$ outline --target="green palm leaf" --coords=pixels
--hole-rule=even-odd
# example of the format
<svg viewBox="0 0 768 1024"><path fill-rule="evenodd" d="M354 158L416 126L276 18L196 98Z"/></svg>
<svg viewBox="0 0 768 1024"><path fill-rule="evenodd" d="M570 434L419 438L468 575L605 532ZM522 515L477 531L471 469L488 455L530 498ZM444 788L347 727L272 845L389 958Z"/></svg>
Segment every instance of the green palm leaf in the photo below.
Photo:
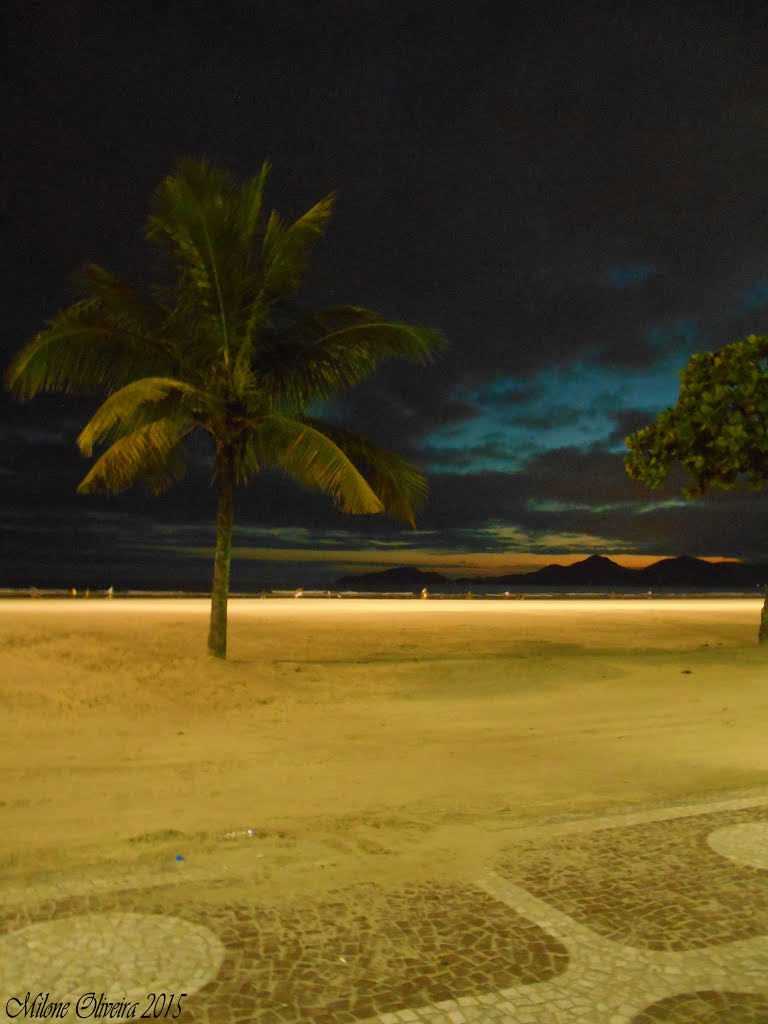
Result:
<svg viewBox="0 0 768 1024"><path fill-rule="evenodd" d="M327 436L309 423L274 414L251 422L245 460L261 467L280 467L296 481L309 489L317 489L330 496L343 512L354 514L376 514L382 511L384 505L344 451Z"/></svg>
<svg viewBox="0 0 768 1024"><path fill-rule="evenodd" d="M393 452L380 448L361 436L315 418L303 417L302 421L319 430L341 449L363 474L382 503L384 512L392 517L415 527L415 514L423 505L427 492L426 478L411 462Z"/></svg>
<svg viewBox="0 0 768 1024"><path fill-rule="evenodd" d="M234 196L233 211L233 219L240 236L239 250L248 257L252 254L260 227L260 221L263 199L264 188L270 169L269 161L265 161L262 165L260 173L243 184Z"/></svg>
<svg viewBox="0 0 768 1024"><path fill-rule="evenodd" d="M142 336L148 334L155 336L163 336L167 313L163 306L129 283L113 275L99 265L91 264L83 269L77 277L94 302L94 308L98 309L104 319L115 327L123 327L126 331ZM168 338L169 350L172 346L172 340Z"/></svg>
<svg viewBox="0 0 768 1024"><path fill-rule="evenodd" d="M76 441L83 455L91 456L95 445L106 443L131 434L140 428L179 412L182 406L189 410L191 405L196 402L204 409L208 396L182 381L168 378L144 378L127 385L110 396L99 408ZM188 413L185 421L190 422L191 418Z"/></svg>
<svg viewBox="0 0 768 1024"><path fill-rule="evenodd" d="M291 225L285 226L276 212L272 213L267 224L262 249L262 287L267 296L284 296L295 292L299 286L306 269L309 246L322 235L332 212L333 197L331 193Z"/></svg>
<svg viewBox="0 0 768 1024"><path fill-rule="evenodd" d="M97 300L84 300L63 311L16 356L6 374L7 386L20 398L27 399L46 391L80 392L97 389L109 392L139 377L166 372L170 377L175 370L173 352L165 339L152 333L113 323L106 317Z"/></svg>
<svg viewBox="0 0 768 1024"><path fill-rule="evenodd" d="M359 307L335 307L320 312L266 339L261 349L255 353L253 361L255 370L280 399L290 404L305 405L313 398L330 398L340 390L360 383L384 360L397 357L421 364L428 363L445 344L439 332L402 323L385 321L379 314Z"/></svg>
<svg viewBox="0 0 768 1024"><path fill-rule="evenodd" d="M78 487L78 493L118 493L127 489L138 481L142 481L152 493L159 494L183 477L185 470L181 443L193 428L186 421L167 418L142 427L133 433L116 441L96 462Z"/></svg>
<svg viewBox="0 0 768 1024"><path fill-rule="evenodd" d="M237 235L233 218L229 216L231 183L228 175L200 161L188 160L180 163L175 174L165 179L156 192L152 213L148 219L146 236L168 247L173 257L185 294L185 301L211 322L211 327L218 338L218 348L228 354L230 339L229 315L231 311L232 287L232 268L238 266Z"/></svg>

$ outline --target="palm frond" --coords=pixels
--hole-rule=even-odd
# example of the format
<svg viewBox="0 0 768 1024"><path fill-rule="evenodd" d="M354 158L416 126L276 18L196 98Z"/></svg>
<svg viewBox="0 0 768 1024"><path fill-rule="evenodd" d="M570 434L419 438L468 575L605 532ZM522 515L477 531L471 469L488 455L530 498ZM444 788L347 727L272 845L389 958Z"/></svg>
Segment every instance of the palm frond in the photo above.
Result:
<svg viewBox="0 0 768 1024"><path fill-rule="evenodd" d="M89 264L82 269L76 277L90 297L96 301L95 306L111 324L137 334L151 334L161 336L168 317L168 311L158 302L128 282L111 274L105 269L95 264Z"/></svg>
<svg viewBox="0 0 768 1024"><path fill-rule="evenodd" d="M207 396L185 382L170 378L148 377L132 382L110 396L99 408L78 437L77 442L82 454L90 457L96 444L107 443L134 433L138 429L151 423L179 413L182 405L187 411L186 422L192 422L189 413L191 405L196 401L200 407L206 406Z"/></svg>
<svg viewBox="0 0 768 1024"><path fill-rule="evenodd" d="M139 377L162 374L173 375L175 369L173 353L163 339L154 335L111 322L97 300L84 300L61 312L17 354L6 374L6 384L19 398L26 399L44 391L62 391L70 393L95 389L109 392Z"/></svg>
<svg viewBox="0 0 768 1024"><path fill-rule="evenodd" d="M309 246L322 235L332 212L334 198L332 194L323 199L292 224L285 226L275 211L271 214L264 235L262 251L261 285L267 296L283 296L295 292L298 288L306 269Z"/></svg>
<svg viewBox="0 0 768 1024"><path fill-rule="evenodd" d="M137 476L136 482L141 483L150 494L158 496L164 493L185 477L187 470L187 464L183 444L179 443L166 454L164 458L155 464L147 463Z"/></svg>
<svg viewBox="0 0 768 1024"><path fill-rule="evenodd" d="M234 198L233 218L240 231L242 252L250 255L259 231L264 188L270 169L269 161L264 161L259 174L241 185Z"/></svg>
<svg viewBox="0 0 768 1024"><path fill-rule="evenodd" d="M261 326L269 311L269 304L262 285L259 261L255 252L261 225L261 213L264 187L269 171L269 163L264 161L259 175L245 182L231 197L231 217L233 228L237 234L237 244L232 254L238 257L232 261L231 274L231 286L227 292L231 307L232 345L236 363L235 376L241 376L250 363L254 335L257 328Z"/></svg>
<svg viewBox="0 0 768 1024"><path fill-rule="evenodd" d="M159 494L183 477L185 468L181 443L195 428L185 421L169 417L140 428L131 435L119 439L99 458L78 487L78 493L118 493L125 490L138 481L142 481L152 493Z"/></svg>
<svg viewBox="0 0 768 1024"><path fill-rule="evenodd" d="M155 193L152 213L147 221L146 236L169 248L175 261L181 289L187 293L187 302L200 313L212 318L221 349L227 354L230 341L230 317L232 312L233 268L239 270L242 263L234 217L230 216L232 187L229 175L201 161L187 160L179 164L175 173L164 180Z"/></svg>
<svg viewBox="0 0 768 1024"><path fill-rule="evenodd" d="M423 504L428 490L425 476L410 462L402 456L377 446L361 436L314 417L302 417L301 421L317 429L337 445L361 471L382 503L384 512L394 518L415 527L415 514Z"/></svg>
<svg viewBox="0 0 768 1024"><path fill-rule="evenodd" d="M428 363L445 344L440 332L396 322L388 322L372 311L356 307L336 307L321 312L263 340L253 359L254 372L282 401L299 406L306 404L312 397L329 398L342 388L354 386L370 375L379 364L389 358L400 357L421 364Z"/></svg>
<svg viewBox="0 0 768 1024"><path fill-rule="evenodd" d="M317 489L330 496L341 510L350 514L376 514L383 510L382 503L365 479L344 451L327 436L309 423L272 413L251 422L247 450L242 460L243 469L248 461L252 466L281 468L300 484L310 489Z"/></svg>
<svg viewBox="0 0 768 1024"><path fill-rule="evenodd" d="M437 352L446 347L446 342L438 331L398 322L383 322L363 323L347 326L331 332L319 339L315 346L342 356L344 352L355 352L361 349L375 358L377 362L390 357L403 358L423 365L432 362Z"/></svg>

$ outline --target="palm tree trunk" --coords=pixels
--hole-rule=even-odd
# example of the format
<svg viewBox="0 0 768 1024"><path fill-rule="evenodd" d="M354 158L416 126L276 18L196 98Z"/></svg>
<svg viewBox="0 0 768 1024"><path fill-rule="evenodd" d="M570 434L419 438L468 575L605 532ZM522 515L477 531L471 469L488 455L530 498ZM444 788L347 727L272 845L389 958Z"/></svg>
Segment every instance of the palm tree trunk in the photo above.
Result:
<svg viewBox="0 0 768 1024"><path fill-rule="evenodd" d="M768 645L768 590L766 590L765 599L761 614L761 618L758 639L758 643Z"/></svg>
<svg viewBox="0 0 768 1024"><path fill-rule="evenodd" d="M217 523L217 535L211 597L211 607L208 649L210 655L225 659L227 642L227 607L229 587L234 509L234 486L235 482L234 461L234 452L231 445L219 445L217 449L215 470L218 492Z"/></svg>

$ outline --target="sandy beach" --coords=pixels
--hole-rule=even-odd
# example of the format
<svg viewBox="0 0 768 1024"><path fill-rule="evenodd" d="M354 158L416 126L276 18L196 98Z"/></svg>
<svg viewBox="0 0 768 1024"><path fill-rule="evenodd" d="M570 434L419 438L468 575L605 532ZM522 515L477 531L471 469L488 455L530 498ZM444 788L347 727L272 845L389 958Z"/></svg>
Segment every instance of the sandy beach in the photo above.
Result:
<svg viewBox="0 0 768 1024"><path fill-rule="evenodd" d="M0 865L6 885L82 871L167 873L178 869L177 854L192 868L241 877L246 868L259 897L272 899L353 882L457 876L490 859L516 825L759 788L767 783L768 652L756 645L760 600L517 601L513 602L242 600L230 604L230 661L214 662L205 655L208 603L202 600L69 600L5 600L0 603L0 698L2 708Z"/></svg>

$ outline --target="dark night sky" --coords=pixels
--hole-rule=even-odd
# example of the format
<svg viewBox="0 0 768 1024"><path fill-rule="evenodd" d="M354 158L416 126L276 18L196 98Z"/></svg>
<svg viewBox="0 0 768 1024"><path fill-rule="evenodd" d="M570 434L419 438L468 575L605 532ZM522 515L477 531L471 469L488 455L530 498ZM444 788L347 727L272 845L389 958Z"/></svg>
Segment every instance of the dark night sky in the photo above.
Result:
<svg viewBox="0 0 768 1024"><path fill-rule="evenodd" d="M408 563L458 573L507 571L601 552L630 565L676 553L764 560L768 495L717 493L695 504L630 482L622 471L623 437L676 400L679 372L692 352L768 331L768 21L763 4L532 4L466 3L461 7L390 0L267 3L13 0L4 58L7 80L0 206L4 244L1 342L3 367L57 309L77 299L72 273L88 260L141 283L147 276L141 231L153 190L181 155L200 155L250 177L267 157L273 164L267 200L286 217L296 217L332 188L339 194L331 230L315 250L304 298L308 304L353 303L444 331L452 347L432 369L390 365L330 410L336 417L414 459L429 476L431 495L414 532L378 517L346 517L277 476L262 476L238 494L233 587L328 583L342 572ZM77 496L74 488L87 469L74 440L96 402L53 395L23 405L1 396L3 584L207 585L214 534L214 504L204 446L187 481L158 500L135 491L111 498Z"/></svg>

